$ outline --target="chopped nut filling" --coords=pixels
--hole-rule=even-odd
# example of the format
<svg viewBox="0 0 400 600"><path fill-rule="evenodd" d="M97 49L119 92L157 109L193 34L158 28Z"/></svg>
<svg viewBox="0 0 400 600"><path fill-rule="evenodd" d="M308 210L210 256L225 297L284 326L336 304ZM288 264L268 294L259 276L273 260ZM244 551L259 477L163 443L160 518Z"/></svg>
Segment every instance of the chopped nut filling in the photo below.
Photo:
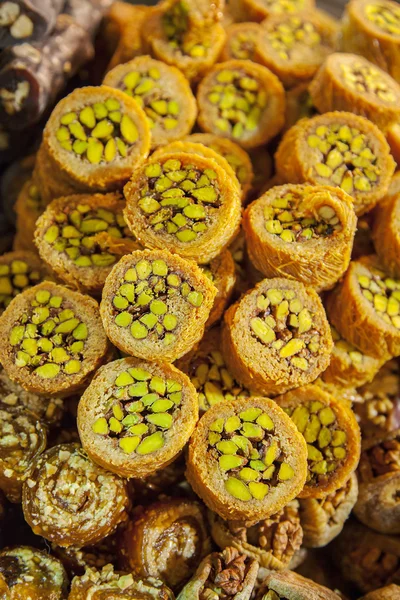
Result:
<svg viewBox="0 0 400 600"><path fill-rule="evenodd" d="M400 566L400 559L396 555L374 546L367 544L363 544L350 553L349 560L352 565L356 565L357 569L360 569L362 573L362 580L367 584L369 589L376 589L385 586L390 577L397 571Z"/></svg>
<svg viewBox="0 0 400 600"><path fill-rule="evenodd" d="M238 156L231 153L224 152L221 147L217 144L212 144L212 143L207 146L216 152L222 155L234 171L237 178L240 184L243 184L247 182L249 178L248 171L246 167L243 163Z"/></svg>
<svg viewBox="0 0 400 600"><path fill-rule="evenodd" d="M229 52L231 58L243 60L253 60L256 42L259 34L257 30L251 26L247 29L243 24L243 28L231 34L229 40Z"/></svg>
<svg viewBox="0 0 400 600"><path fill-rule="evenodd" d="M197 32L190 27L188 16L188 9L184 2L178 1L163 14L163 26L164 32L168 40L170 48L194 59L202 59L206 56L209 49L209 41L206 30L201 29Z"/></svg>
<svg viewBox="0 0 400 600"><path fill-rule="evenodd" d="M154 578L150 578L143 581L134 577L131 573L127 574L121 574L114 571L113 565L107 564L99 571L94 568L87 568L84 575L73 580L72 591L78 593L82 589L84 594L94 597L99 595L105 598L128 598L127 593L132 599L139 598L153 598L159 600L171 600L171 594L160 580Z"/></svg>
<svg viewBox="0 0 400 600"><path fill-rule="evenodd" d="M358 366L362 365L366 361L366 356L354 346L350 343L343 339L337 330L331 325L332 340L333 338L335 348L341 352L346 353L346 354L353 365Z"/></svg>
<svg viewBox="0 0 400 600"><path fill-rule="evenodd" d="M124 111L119 101L113 98L109 98L103 103L99 102L85 107L79 113L72 111L64 114L60 119L60 125L56 133L56 137L61 147L68 151L73 153L92 164L109 163L127 157L131 148L139 138L139 133L136 125L131 118Z"/></svg>
<svg viewBox="0 0 400 600"><path fill-rule="evenodd" d="M81 369L88 329L86 324L76 317L73 305L68 299L61 296L53 295L47 290L43 290L37 292L31 303L32 309L19 318L19 322L12 328L9 339L9 344L13 347L15 364L19 367L27 367L37 375L45 379L52 379L60 374L69 375L76 375Z"/></svg>
<svg viewBox="0 0 400 600"><path fill-rule="evenodd" d="M259 81L252 75L242 70L232 70L224 69L215 74L213 84L208 93L208 99L210 103L218 108L218 117L215 122L216 127L224 134L228 134L239 141L246 132L256 130L261 120L264 110L268 105L268 94Z"/></svg>
<svg viewBox="0 0 400 600"><path fill-rule="evenodd" d="M281 60L296 60L298 52L304 52L305 47L311 49L315 52L316 48L325 43L316 26L311 22L305 19L295 16L285 19L285 23L278 23L273 30L264 34L263 38L276 52Z"/></svg>
<svg viewBox="0 0 400 600"><path fill-rule="evenodd" d="M351 484L351 478L345 485L334 492L328 495L321 499L317 499L315 500L325 512L328 518L328 525L336 524L336 513L340 506L346 501L347 497Z"/></svg>
<svg viewBox="0 0 400 600"><path fill-rule="evenodd" d="M0 456L1 470L3 475L8 478L16 477L20 480L24 480L29 474L29 469L31 461L44 450L45 439L43 437L43 427L37 419L35 415L23 412L25 410L6 410L0 409Z"/></svg>
<svg viewBox="0 0 400 600"><path fill-rule="evenodd" d="M272 590L270 590L259 599L261 600L288 600L286 596L285 597Z"/></svg>
<svg viewBox="0 0 400 600"><path fill-rule="evenodd" d="M302 371L307 371L309 367L309 360L317 356L320 346L320 335L313 325L313 313L304 306L301 300L297 298L293 290L281 290L272 288L268 290L266 294L260 294L257 299L257 312L250 320L250 328L253 335L263 344L269 347L279 360L285 359L292 368Z"/></svg>
<svg viewBox="0 0 400 600"><path fill-rule="evenodd" d="M329 478L343 463L347 455L347 434L340 427L335 413L333 409L319 401L311 401L311 402L293 407L284 408L285 412L290 416L307 443L308 455L308 464L307 483L313 485L324 484Z"/></svg>
<svg viewBox="0 0 400 600"><path fill-rule="evenodd" d="M46 207L44 203L39 189L36 185L32 183L29 187L28 192L27 200L26 202L28 207L32 209L35 213L41 214Z"/></svg>
<svg viewBox="0 0 400 600"><path fill-rule="evenodd" d="M400 386L399 369L396 361L389 361L378 373L372 382L363 386L358 391L364 402L355 404L354 408L355 412L358 417L362 431L365 436L372 434L377 431L384 432L388 432L393 431L400 426Z"/></svg>
<svg viewBox="0 0 400 600"><path fill-rule="evenodd" d="M31 88L29 81L21 81L13 85L14 89L12 90L5 88L0 88L0 100L3 108L7 115L14 115L22 110L25 102L29 96Z"/></svg>
<svg viewBox="0 0 400 600"><path fill-rule="evenodd" d="M219 418L211 424L208 439L209 443L208 452L213 459L218 462L226 491L236 499L246 502L253 499L262 500L268 492L270 486L275 487L282 481L290 480L294 475L294 471L291 465L285 462L285 455L281 449L279 438L274 434L275 426L269 415L257 407L251 407L228 418Z"/></svg>
<svg viewBox="0 0 400 600"><path fill-rule="evenodd" d="M371 94L376 96L381 100L387 103L394 103L398 102L398 97L393 88L388 87L388 80L382 77L381 72L372 65L359 61L355 60L351 63L347 63L341 64L341 68L343 79L347 87L362 94Z"/></svg>
<svg viewBox="0 0 400 600"><path fill-rule="evenodd" d="M378 184L381 170L378 164L378 157L374 154L367 136L356 128L344 124L332 122L328 125L320 125L307 137L307 145L315 152L313 160L313 170L317 176L326 182L337 185L347 193L360 192L369 192Z"/></svg>
<svg viewBox="0 0 400 600"><path fill-rule="evenodd" d="M158 162L149 164L145 169L145 175L148 181L142 185L139 206L154 231L176 237L179 242L188 243L196 240L207 230L213 219L217 217L222 201L215 171L209 168L203 170L191 164L185 165L176 159L168 159L164 163Z"/></svg>
<svg viewBox="0 0 400 600"><path fill-rule="evenodd" d="M35 285L41 281L42 277L37 268L33 267L23 260L13 260L8 264L0 264L0 313L10 304L11 300L21 292Z"/></svg>
<svg viewBox="0 0 400 600"><path fill-rule="evenodd" d="M400 439L399 436L382 442L363 452L360 463L360 473L363 479L370 479L383 475L400 471Z"/></svg>
<svg viewBox="0 0 400 600"><path fill-rule="evenodd" d="M103 249L102 242L105 233L112 238L117 239L132 237L129 229L126 225L122 212L84 204L79 204L75 206L69 205L64 206L62 210L53 215L53 222L44 233L44 240L51 245L56 252L65 253L72 262L78 267L109 267L118 261L119 257L111 252Z"/></svg>
<svg viewBox="0 0 400 600"><path fill-rule="evenodd" d="M199 596L199 600L228 600L238 594L243 588L244 582L248 569L249 560L247 556L239 553L235 548L227 547L222 552L212 554L212 568L209 575Z"/></svg>
<svg viewBox="0 0 400 600"><path fill-rule="evenodd" d="M379 317L389 325L393 325L396 329L400 329L400 280L390 278L385 275L385 273L375 268L368 268L368 275L359 275L357 278L360 290L363 295Z"/></svg>
<svg viewBox="0 0 400 600"><path fill-rule="evenodd" d="M268 233L278 235L284 242L304 242L310 239L317 239L321 237L329 236L342 230L342 225L337 215L335 210L331 205L327 204L311 209L305 207L302 201L307 199L304 194L294 193L286 193L281 197L277 197L272 200L271 204L264 209L265 228ZM330 194L327 194L326 200L329 201Z"/></svg>
<svg viewBox="0 0 400 600"><path fill-rule="evenodd" d="M381 29L384 33L388 33L394 36L400 36L400 9L395 2L390 3L380 3L378 2L373 4L367 4L364 9L366 18L374 24L377 28Z"/></svg>
<svg viewBox="0 0 400 600"><path fill-rule="evenodd" d="M178 299L180 305L185 305L185 310L189 312L196 308L200 307L203 302L203 294L195 289L185 280L183 276L169 267L165 261L161 260L148 261L143 259L127 270L117 292L112 301L116 315L114 320L117 326L123 328L129 327L132 338L142 340L148 337L152 341L162 340L165 347L173 344L182 325L181 321L177 315L177 309L175 305Z"/></svg>
<svg viewBox="0 0 400 600"><path fill-rule="evenodd" d="M0 26L4 27L11 26L18 18L20 14L20 6L16 2L4 1L0 7Z"/></svg>
<svg viewBox="0 0 400 600"><path fill-rule="evenodd" d="M63 589L67 584L66 574L60 562L55 558L46 553L32 548L22 546L3 550L0 554L0 572L10 589L18 585L29 584L33 586L38 586L38 592L45 592L51 597L55 593L57 598Z"/></svg>
<svg viewBox="0 0 400 600"><path fill-rule="evenodd" d="M172 426L182 399L182 384L172 379L164 379L140 368L132 368L120 373L108 391L105 398L104 414L93 423L92 428L94 433L115 438L123 452L130 454L134 452L140 455L146 455L156 451L163 447L166 442L165 434Z"/></svg>

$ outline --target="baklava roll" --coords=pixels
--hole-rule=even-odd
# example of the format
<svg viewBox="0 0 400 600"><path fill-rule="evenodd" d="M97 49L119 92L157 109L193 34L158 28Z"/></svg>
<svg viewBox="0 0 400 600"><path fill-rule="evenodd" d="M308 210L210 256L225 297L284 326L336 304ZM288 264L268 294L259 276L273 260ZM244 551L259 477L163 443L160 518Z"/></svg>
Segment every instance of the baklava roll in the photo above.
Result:
<svg viewBox="0 0 400 600"><path fill-rule="evenodd" d="M375 208L373 217L372 234L373 243L380 260L389 274L395 277L400 277L400 237L398 224L400 220L400 194L389 195Z"/></svg>
<svg viewBox="0 0 400 600"><path fill-rule="evenodd" d="M20 251L3 254L0 258L0 315L10 303L12 299L25 290L34 286L48 277L46 269L36 255L30 252Z"/></svg>
<svg viewBox="0 0 400 600"><path fill-rule="evenodd" d="M314 8L315 4L314 0L231 0L229 4L235 20L240 22L245 21L253 21L260 22L278 15L284 14L289 16L296 13L304 11L310 11Z"/></svg>
<svg viewBox="0 0 400 600"><path fill-rule="evenodd" d="M112 5L108 14L103 20L103 27L100 31L100 38L105 44L108 54L112 53L111 59L107 67L107 71L112 69L135 58L144 54L144 49L141 34L143 24L149 15L151 10L151 6L138 4L132 5L123 1L115 1Z"/></svg>

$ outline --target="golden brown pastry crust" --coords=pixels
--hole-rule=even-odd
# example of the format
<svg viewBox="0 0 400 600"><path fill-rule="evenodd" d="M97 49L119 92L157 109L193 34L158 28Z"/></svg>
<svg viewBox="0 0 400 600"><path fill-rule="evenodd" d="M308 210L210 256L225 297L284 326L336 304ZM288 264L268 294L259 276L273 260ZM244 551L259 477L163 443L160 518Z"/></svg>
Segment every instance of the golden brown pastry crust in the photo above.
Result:
<svg viewBox="0 0 400 600"><path fill-rule="evenodd" d="M37 255L27 251L16 251L6 253L0 256L0 313L6 308L13 298L25 290L39 283L43 280L49 278L49 275L44 264L38 259Z"/></svg>
<svg viewBox="0 0 400 600"><path fill-rule="evenodd" d="M378 204L374 212L372 231L372 237L376 251L382 263L390 275L400 277L400 234L399 230L400 214L400 193L394 195L390 195Z"/></svg>
<svg viewBox="0 0 400 600"><path fill-rule="evenodd" d="M220 56L220 61L225 61L233 59L244 60L250 60L254 62L258 62L255 56L255 47L262 30L259 24L249 21L250 22L233 23L226 27L226 40Z"/></svg>
<svg viewBox="0 0 400 600"><path fill-rule="evenodd" d="M285 123L284 132L285 132L298 122L301 118L309 118L315 115L316 110L313 104L308 90L309 82L304 82L286 91L286 104Z"/></svg>
<svg viewBox="0 0 400 600"><path fill-rule="evenodd" d="M288 3L281 0L232 0L229 4L233 15L236 21L253 21L260 22L270 17L284 13L291 14L295 14L302 11L309 11L313 9L315 5L314 0L290 0Z"/></svg>
<svg viewBox="0 0 400 600"><path fill-rule="evenodd" d="M261 587L255 600L263 600L265 594L271 589L280 598L284 598L300 600L340 600L340 596L327 588L318 584L311 580L303 577L295 572L290 571L286 571L282 573L270 573L263 582Z"/></svg>
<svg viewBox="0 0 400 600"><path fill-rule="evenodd" d="M217 289L217 294L212 308L206 324L207 329L211 327L220 320L224 313L226 308L230 301L233 294L236 278L235 264L230 250L224 250L207 265L202 265L201 268L206 275Z"/></svg>

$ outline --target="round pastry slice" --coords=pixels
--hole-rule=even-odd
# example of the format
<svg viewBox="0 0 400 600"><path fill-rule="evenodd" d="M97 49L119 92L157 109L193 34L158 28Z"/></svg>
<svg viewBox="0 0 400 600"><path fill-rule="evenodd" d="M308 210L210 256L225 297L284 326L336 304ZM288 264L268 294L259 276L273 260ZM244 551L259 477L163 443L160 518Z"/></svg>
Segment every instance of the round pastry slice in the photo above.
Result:
<svg viewBox="0 0 400 600"><path fill-rule="evenodd" d="M380 262L377 256L369 255L352 262L343 280L328 297L326 301L327 313L330 321L343 337L366 354L383 361L391 358L400 355L400 280L391 278Z"/></svg>
<svg viewBox="0 0 400 600"><path fill-rule="evenodd" d="M249 256L254 266L266 277L284 277L297 280L319 291L333 287L346 270L350 261L357 220L354 211L351 197L340 189L327 186L288 185L274 187L249 206L244 215L243 223Z"/></svg>
<svg viewBox="0 0 400 600"><path fill-rule="evenodd" d="M264 398L242 398L231 402L218 403L209 409L200 420L190 441L186 475L189 482L195 491L211 509L225 519L234 520L258 521L268 517L278 511L301 492L305 483L307 456L305 443L291 421L274 401Z"/></svg>
<svg viewBox="0 0 400 600"><path fill-rule="evenodd" d="M241 23L234 23L226 27L226 32L227 38L220 57L220 61L227 61L232 59L257 61L255 59L255 46L262 31L261 27L258 23L250 22L243 22Z"/></svg>
<svg viewBox="0 0 400 600"><path fill-rule="evenodd" d="M0 342L0 355L2 364L10 377L28 391L50 395L60 393L67 394L83 386L88 378L103 360L108 350L108 342L102 326L97 302L89 297L50 282L44 282L27 290L15 298L0 318L2 334Z"/></svg>
<svg viewBox="0 0 400 600"><path fill-rule="evenodd" d="M227 137L245 148L254 148L270 141L281 129L284 123L285 101L283 86L277 77L267 68L249 61L235 60L231 60L215 65L207 74L199 85L197 97L199 111L198 120L199 126L203 131Z"/></svg>
<svg viewBox="0 0 400 600"><path fill-rule="evenodd" d="M33 462L31 475L23 485L23 509L25 518L35 534L64 547L73 546L83 547L95 543L113 532L119 524L127 519L127 510L129 502L126 486L123 480L92 463L79 444L65 444L52 447Z"/></svg>
<svg viewBox="0 0 400 600"><path fill-rule="evenodd" d="M375 249L382 263L387 271L393 276L400 277L400 233L399 229L400 213L400 193L393 195L388 195L375 209L372 230L372 237Z"/></svg>
<svg viewBox="0 0 400 600"><path fill-rule="evenodd" d="M327 56L334 51L337 44L338 32L338 26L335 21L323 13L315 11L292 15L282 14L267 18L263 24L255 46L255 57L258 62L266 66L279 77L285 87L289 88L312 78Z"/></svg>
<svg viewBox="0 0 400 600"><path fill-rule="evenodd" d="M145 362L134 358L127 358L109 363L100 369L82 396L78 406L78 426L81 442L88 454L96 463L113 472L124 477L143 478L168 465L180 452L190 437L198 418L198 410L196 392L188 377L168 363Z"/></svg>
<svg viewBox="0 0 400 600"><path fill-rule="evenodd" d="M0 258L0 315L10 303L12 299L25 290L30 288L41 282L48 275L44 266L35 254L29 252L20 251L3 254Z"/></svg>
<svg viewBox="0 0 400 600"><path fill-rule="evenodd" d="M134 167L147 157L150 147L150 130L145 113L133 99L119 90L106 86L93 87L89 86L77 89L59 102L53 111L45 127L43 140L44 150L60 171L69 178L72 184L89 190L108 191L114 189L127 181Z"/></svg>
<svg viewBox="0 0 400 600"><path fill-rule="evenodd" d="M208 278L194 262L185 260L164 250L144 251L135 252L122 258L113 269L107 279L104 288L100 311L104 327L113 344L128 354L151 360L164 360L172 362L190 350L195 343L201 339L205 325L213 305L217 290Z"/></svg>
<svg viewBox="0 0 400 600"><path fill-rule="evenodd" d="M315 4L314 0L232 0L229 4L236 21L253 21L260 22L268 18L268 19L277 15L290 15L304 11L310 11L314 8Z"/></svg>
<svg viewBox="0 0 400 600"><path fill-rule="evenodd" d="M326 60L309 86L311 100L320 113L338 110L352 112L366 117L373 122L383 131L387 130L390 125L400 121L400 86L390 75L361 56L355 54L333 53Z"/></svg>
<svg viewBox="0 0 400 600"><path fill-rule="evenodd" d="M206 264L221 252L233 239L239 229L241 214L241 201L237 182L212 159L181 152L162 155L157 159L150 159L141 167L135 170L131 179L124 189L127 204L124 214L128 225L140 242L147 247L167 249L187 258L191 258L202 264Z"/></svg>
<svg viewBox="0 0 400 600"><path fill-rule="evenodd" d="M202 133L196 133L185 138L185 141L189 141L202 144L222 155L234 171L237 178L240 184L242 192L242 201L245 201L252 185L253 177L253 167L249 155L239 145L224 137L212 134Z"/></svg>
<svg viewBox="0 0 400 600"><path fill-rule="evenodd" d="M400 82L400 61L399 57L400 41L400 8L397 2L389 0L352 0L347 4L343 19L341 46L344 51L362 55L388 73L398 82Z"/></svg>
<svg viewBox="0 0 400 600"><path fill-rule="evenodd" d="M119 89L134 98L143 109L148 119L151 132L151 143L153 148L165 144L189 134L195 122L197 114L197 106L188 81L178 69L148 56L140 56L124 64L120 64L107 73L103 83L108 86Z"/></svg>
<svg viewBox="0 0 400 600"><path fill-rule="evenodd" d="M308 182L314 185L331 185L339 187L353 198L355 213L360 215L372 209L386 194L395 166L388 143L378 127L366 119L351 113L338 111L316 116L310 119L304 119L287 131L282 140L275 155L277 175L284 181L294 183Z"/></svg>
<svg viewBox="0 0 400 600"><path fill-rule="evenodd" d="M234 376L248 388L265 395L282 393L288 390L313 381L328 366L333 345L330 329L322 304L316 292L295 281L277 278L264 280L251 290L225 313L222 340L222 348L226 361Z"/></svg>
<svg viewBox="0 0 400 600"><path fill-rule="evenodd" d="M48 553L29 546L17 546L10 548L5 548L0 553L0 573L5 586L4 591L0 585L0 591L4 593L3 600L41 600L45 598L49 600L62 600L66 597L68 586L68 577L62 564L59 560Z"/></svg>
<svg viewBox="0 0 400 600"><path fill-rule="evenodd" d="M307 443L308 459L307 483L298 497L307 498L322 498L343 486L357 467L360 456L361 444L360 430L353 412L349 406L336 397L322 390L319 386L309 385L291 391L275 399L280 407L291 417L299 432Z"/></svg>
<svg viewBox="0 0 400 600"><path fill-rule="evenodd" d="M36 222L35 241L41 257L59 277L72 287L85 292L95 294L100 292L111 269L121 256L140 247L125 222L123 215L125 203L120 194L114 192L107 194L81 194L62 197L52 201Z"/></svg>

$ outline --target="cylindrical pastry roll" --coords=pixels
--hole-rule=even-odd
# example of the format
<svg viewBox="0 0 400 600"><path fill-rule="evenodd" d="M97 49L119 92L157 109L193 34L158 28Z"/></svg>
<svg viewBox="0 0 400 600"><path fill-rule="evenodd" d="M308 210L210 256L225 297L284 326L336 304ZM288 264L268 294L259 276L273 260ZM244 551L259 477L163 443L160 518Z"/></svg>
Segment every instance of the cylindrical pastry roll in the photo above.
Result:
<svg viewBox="0 0 400 600"><path fill-rule="evenodd" d="M18 44L36 41L46 37L46 36L53 28L55 24L57 16L63 8L64 0L14 0L10 2L2 2L0 9L0 45L1 49Z"/></svg>
<svg viewBox="0 0 400 600"><path fill-rule="evenodd" d="M127 62L138 56L143 55L144 51L141 35L142 26L144 22L151 10L150 6L138 4L132 5L123 1L115 1L103 21L100 31L100 37L105 45L107 53L112 55L111 59L107 67L108 71L119 65Z"/></svg>
<svg viewBox="0 0 400 600"><path fill-rule="evenodd" d="M372 380L377 373L382 364L382 361L365 354L357 349L354 345L346 341L333 326L331 328L332 337L334 342L330 363L326 370L322 373L321 377L324 382L347 388L356 388L363 385Z"/></svg>
<svg viewBox="0 0 400 600"><path fill-rule="evenodd" d="M199 111L198 122L201 129L206 132L216 134L230 139L245 148L254 148L266 143L279 133L284 123L285 101L283 86L277 77L267 68L249 61L235 60L230 60L215 65L207 74L199 85L197 97Z"/></svg>
<svg viewBox="0 0 400 600"><path fill-rule="evenodd" d="M231 402L219 403L210 408L200 420L190 441L186 475L195 492L202 498L209 508L226 520L247 520L255 522L264 519L277 512L300 493L304 486L306 474L306 448L304 440L288 416L272 401L265 398L241 398Z"/></svg>
<svg viewBox="0 0 400 600"><path fill-rule="evenodd" d="M80 399L77 418L80 437L83 447L93 461L105 468L123 477L143 478L166 466L175 459L190 437L198 418L197 400L195 390L187 376L168 363L151 363L130 357L109 363L100 369Z"/></svg>
<svg viewBox="0 0 400 600"><path fill-rule="evenodd" d="M222 349L228 366L234 376L248 388L256 390L263 394L278 394L313 381L328 366L333 345L330 329L322 304L316 292L296 281L277 279L264 279L226 312L222 335Z"/></svg>
<svg viewBox="0 0 400 600"><path fill-rule="evenodd" d="M180 152L162 155L157 159L150 159L141 167L135 170L131 179L124 189L127 204L124 213L128 225L138 239L144 246L170 250L186 258L191 258L205 265L228 246L238 232L241 214L240 194L237 183L232 181L227 173L212 159L193 154Z"/></svg>
<svg viewBox="0 0 400 600"><path fill-rule="evenodd" d="M357 221L353 208L352 198L340 189L326 186L292 185L288 184L273 188L251 204L244 214L243 227L246 235L247 249L253 265L266 277L283 277L297 280L320 291L333 287L346 270L350 261L352 247Z"/></svg>
<svg viewBox="0 0 400 600"><path fill-rule="evenodd" d="M337 111L302 120L285 133L275 156L277 174L284 181L292 183L308 182L314 185L333 185L339 187L353 198L355 213L360 215L372 209L385 195L388 189L395 165L387 141L379 128L363 117L346 112Z"/></svg>
<svg viewBox="0 0 400 600"><path fill-rule="evenodd" d="M118 193L108 194L81 194L62 197L51 202L36 222L35 241L41 257L57 275L61 279L71 286L83 292L95 294L100 292L111 269L121 256L140 248L126 224L123 215L125 203Z"/></svg>
<svg viewBox="0 0 400 600"><path fill-rule="evenodd" d="M185 260L165 250L146 250L134 252L122 258L109 274L104 287L100 311L104 327L112 343L125 353L151 360L173 361L187 353L201 338L215 298L217 290L208 278L194 262Z"/></svg>
<svg viewBox="0 0 400 600"><path fill-rule="evenodd" d="M5 600L44 600L65 600L68 586L68 577L62 564L59 560L48 553L29 546L17 546L12 548L5 548L0 553L0 573L4 587L4 591L0 583L1 598Z"/></svg>
<svg viewBox="0 0 400 600"><path fill-rule="evenodd" d="M36 415L22 407L12 408L2 404L0 408L0 436L2 440L0 456L0 488L11 502L17 503L21 502L23 482L29 477L32 471L32 462L45 450L47 441L46 428L38 419Z"/></svg>
<svg viewBox="0 0 400 600"><path fill-rule="evenodd" d="M126 486L123 480L92 463L79 444L64 444L51 448L34 461L32 471L23 488L23 509L25 518L35 534L61 546L83 546L95 543L113 532L119 524L127 519L127 510L129 502Z"/></svg>
<svg viewBox="0 0 400 600"><path fill-rule="evenodd" d="M323 498L344 486L357 467L360 458L361 442L360 430L353 412L350 407L335 396L324 391L319 386L309 385L289 392L276 399L277 403L292 419L307 444L308 458L308 468L306 485L298 497L305 498Z"/></svg>
<svg viewBox="0 0 400 600"><path fill-rule="evenodd" d="M36 186L39 192L35 194L36 198L36 211L40 211L38 215L42 213L46 206L54 199L64 196L72 195L82 192L82 187L72 181L67 174L63 172L47 151L42 143L37 153L34 170L32 176L33 182ZM49 172L53 175L51 177L47 176ZM92 191L86 189L83 191Z"/></svg>
<svg viewBox="0 0 400 600"><path fill-rule="evenodd" d="M286 103L285 124L284 131L287 131L301 119L306 118L310 118L316 114L316 110L311 99L308 88L310 83L306 82L307 83L302 83L286 91Z"/></svg>
<svg viewBox="0 0 400 600"><path fill-rule="evenodd" d="M346 483L335 491L321 498L312 498L312 497L300 499L300 517L303 530L303 541L305 546L311 548L317 548L324 547L340 534L357 500L358 492L357 476L354 472Z"/></svg>
<svg viewBox="0 0 400 600"><path fill-rule="evenodd" d="M109 345L102 326L97 302L91 298L50 282L44 282L18 295L3 313L0 319L2 335L0 342L0 355L2 364L10 378L18 383L26 390L49 395L66 394L82 387L95 369L101 364L108 350Z"/></svg>
<svg viewBox="0 0 400 600"><path fill-rule="evenodd" d="M151 143L153 148L181 138L190 133L197 117L197 106L188 81L178 69L146 56L140 56L124 64L118 65L106 74L103 84L108 86L119 89L135 99L145 112L151 129Z"/></svg>
<svg viewBox="0 0 400 600"><path fill-rule="evenodd" d="M86 570L85 574L72 580L71 590L68 600L114 600L155 600L174 600L174 595L162 581L152 578L148 580L142 580L132 573L116 572L110 564L103 567L101 571L90 568Z"/></svg>
<svg viewBox="0 0 400 600"><path fill-rule="evenodd" d="M255 46L255 55L256 61L264 65L277 75L287 89L305 81L309 81L314 75L327 56L336 49L338 34L338 27L335 21L322 12L312 11L292 15L282 14L267 18L263 24Z"/></svg>
<svg viewBox="0 0 400 600"><path fill-rule="evenodd" d="M372 231L372 237L376 251L382 264L383 264L388 273L395 277L400 277L400 234L399 230L400 212L400 192L394 195L390 195L378 204L374 212Z"/></svg>
<svg viewBox="0 0 400 600"><path fill-rule="evenodd" d="M366 354L384 361L400 354L400 280L392 279L381 264L376 255L369 255L352 262L343 280L328 297L326 303L326 309L330 321L345 339Z"/></svg>
<svg viewBox="0 0 400 600"><path fill-rule="evenodd" d="M366 117L373 122L383 131L387 130L389 126L400 120L400 85L384 71L361 56L355 54L333 53L324 62L309 87L310 96L313 103L320 113L332 111L348 111Z"/></svg>
<svg viewBox="0 0 400 600"><path fill-rule="evenodd" d="M293 500L278 512L266 519L262 520L255 524L243 522L225 521L210 511L209 516L211 527L211 534L215 543L222 549L228 546L235 548L241 553L258 562L260 567L273 570L283 570L288 567L289 563L302 544L303 534L299 514L299 504L297 500Z"/></svg>
<svg viewBox="0 0 400 600"><path fill-rule="evenodd" d="M347 4L343 19L341 42L341 48L346 52L352 52L363 56L391 75L396 81L400 82L400 9L397 2L389 0L352 0Z"/></svg>
<svg viewBox="0 0 400 600"><path fill-rule="evenodd" d="M260 22L271 17L284 14L289 15L304 11L310 11L314 8L315 4L314 0L232 0L229 4L233 15L236 21L253 21Z"/></svg>
<svg viewBox="0 0 400 600"><path fill-rule="evenodd" d="M0 257L0 314L9 305L12 299L25 290L30 288L39 283L46 278L47 274L46 269L37 256L29 252L20 251L18 252L12 252L4 254Z"/></svg>
<svg viewBox="0 0 400 600"><path fill-rule="evenodd" d="M177 600L201 600L205 598L221 597L232 598L232 600L250 600L256 581L259 568L257 561L250 559L245 555L240 553L237 549L231 547L227 547L220 552L215 552L205 557L198 567L196 572L192 578L178 595Z"/></svg>
<svg viewBox="0 0 400 600"><path fill-rule="evenodd" d="M109 191L124 184L128 179L134 167L139 164L147 157L150 147L150 131L145 112L127 95L120 91L107 86L93 87L89 86L77 89L59 102L47 122L42 143L45 151L63 175L68 177L72 184L88 190Z"/></svg>
<svg viewBox="0 0 400 600"><path fill-rule="evenodd" d="M243 22L241 23L234 23L226 27L226 32L227 38L220 57L221 61L227 61L232 59L243 60L250 60L256 62L258 62L255 57L255 46L262 31L261 27L258 23L250 22Z"/></svg>
<svg viewBox="0 0 400 600"><path fill-rule="evenodd" d="M126 568L136 573L141 577L154 577L163 581L173 590L179 590L192 576L198 564L211 550L211 544L206 525L207 521L205 513L201 505L195 501L176 498L162 500L147 507L135 518L128 525L123 534L120 552L122 561Z"/></svg>
<svg viewBox="0 0 400 600"><path fill-rule="evenodd" d="M200 267L213 284L217 289L217 294L214 300L214 304L212 308L205 328L209 328L219 321L223 315L227 306L231 299L236 281L236 270L234 261L229 250L225 250L215 258L208 264Z"/></svg>
<svg viewBox="0 0 400 600"><path fill-rule="evenodd" d="M313 580L306 578L292 571L286 571L283 573L270 573L264 580L256 596L256 600L283 600L286 598L296 600L341 600L341 596L327 588L314 582Z"/></svg>
<svg viewBox="0 0 400 600"><path fill-rule="evenodd" d="M221 349L221 337L219 328L215 328L206 333L199 345L195 350L184 357L177 363L178 368L187 373L196 389L198 396L199 408L201 413L205 412L212 406L220 402L231 401L240 398L245 398L249 396L250 392L234 379L227 367Z"/></svg>

